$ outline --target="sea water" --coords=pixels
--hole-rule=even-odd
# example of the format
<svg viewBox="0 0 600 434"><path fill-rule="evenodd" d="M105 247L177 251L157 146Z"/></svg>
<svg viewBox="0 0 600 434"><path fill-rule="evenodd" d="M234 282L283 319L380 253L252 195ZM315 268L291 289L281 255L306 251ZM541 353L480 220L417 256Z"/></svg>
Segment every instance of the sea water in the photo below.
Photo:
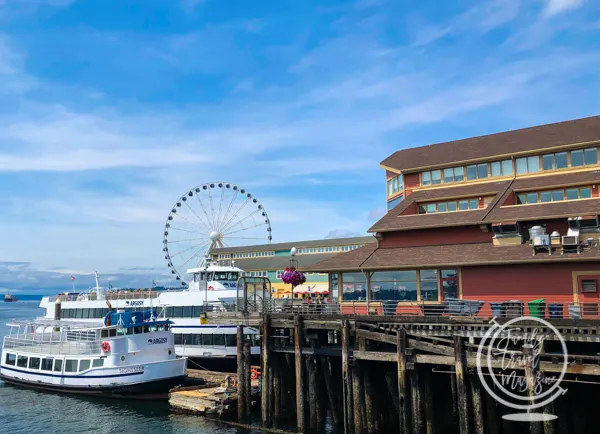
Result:
<svg viewBox="0 0 600 434"><path fill-rule="evenodd" d="M172 414L166 401L162 402L126 400L40 392L8 385L0 380L0 433L20 434L55 433L102 433L185 434L189 433L202 434L238 434L238 430L198 416ZM43 310L39 308L39 301L0 303L0 337L6 336L9 328L5 325L14 319L20 320L31 319L43 315Z"/></svg>

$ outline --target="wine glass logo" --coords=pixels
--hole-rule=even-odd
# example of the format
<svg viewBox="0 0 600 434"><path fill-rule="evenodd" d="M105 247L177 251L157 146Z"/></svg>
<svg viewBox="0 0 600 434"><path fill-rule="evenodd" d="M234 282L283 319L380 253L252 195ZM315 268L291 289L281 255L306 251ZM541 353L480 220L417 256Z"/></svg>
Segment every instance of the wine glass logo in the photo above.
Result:
<svg viewBox="0 0 600 434"><path fill-rule="evenodd" d="M500 325L494 317L490 322L491 326L485 334L478 347L476 364L478 375L482 384L490 396L498 402L508 407L522 412L502 416L506 420L529 422L543 421L557 419L556 415L534 411L545 406L567 392L561 385L568 366L568 353L563 337L555 327L544 319L529 316L514 318ZM546 340L558 343L562 350L562 364L558 375L545 373L542 376L540 360ZM530 382L524 374L529 370Z"/></svg>

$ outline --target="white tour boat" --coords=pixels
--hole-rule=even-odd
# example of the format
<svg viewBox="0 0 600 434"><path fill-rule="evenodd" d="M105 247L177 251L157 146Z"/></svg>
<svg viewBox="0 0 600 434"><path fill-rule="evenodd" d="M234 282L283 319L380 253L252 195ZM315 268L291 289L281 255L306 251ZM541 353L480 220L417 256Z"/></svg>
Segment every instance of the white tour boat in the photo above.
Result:
<svg viewBox="0 0 600 434"><path fill-rule="evenodd" d="M118 397L153 398L164 397L170 389L184 381L187 358L176 358L173 337L170 328L171 322L165 319L159 319L155 311L134 311L114 310L104 315L104 321L95 324L46 320L22 321L9 323L10 332L4 339L0 364L0 378L8 383L38 389L92 395L105 395Z"/></svg>
<svg viewBox="0 0 600 434"><path fill-rule="evenodd" d="M236 324L207 324L202 320L204 312L225 311L234 311L238 294L237 281L244 274L243 270L232 265L212 264L189 269L186 272L192 276L187 289L158 291L150 290L123 291L117 290L106 291L99 286L98 277L96 273L96 287L84 293L69 293L43 298L39 306L45 310L45 319L59 319L63 321L88 322L97 321L107 313L106 303L108 300L115 309L158 309L159 313L173 322L172 329L174 337L176 355L192 358L236 358ZM251 327L244 327L245 338L251 341L251 354L260 355L259 330Z"/></svg>

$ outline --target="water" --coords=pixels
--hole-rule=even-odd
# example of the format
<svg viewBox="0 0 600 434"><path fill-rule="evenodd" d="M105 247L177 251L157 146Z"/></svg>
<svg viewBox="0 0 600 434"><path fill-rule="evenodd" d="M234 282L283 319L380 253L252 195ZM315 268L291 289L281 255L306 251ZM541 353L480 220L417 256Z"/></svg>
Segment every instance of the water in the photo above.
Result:
<svg viewBox="0 0 600 434"><path fill-rule="evenodd" d="M235 434L239 431L202 417L172 414L166 402L137 402L133 400L120 401L115 399L82 397L75 395L54 394L13 387L0 381L0 432L15 434L60 433L126 433L205 434ZM38 307L39 302L12 303L0 304L0 336L3 337L8 331L6 324L14 319L30 319L42 315L43 311Z"/></svg>

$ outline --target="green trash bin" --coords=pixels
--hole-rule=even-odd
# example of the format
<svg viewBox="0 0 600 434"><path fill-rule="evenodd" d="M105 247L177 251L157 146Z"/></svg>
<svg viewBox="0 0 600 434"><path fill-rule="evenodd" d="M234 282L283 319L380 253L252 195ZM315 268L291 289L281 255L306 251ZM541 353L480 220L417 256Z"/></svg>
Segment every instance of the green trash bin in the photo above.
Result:
<svg viewBox="0 0 600 434"><path fill-rule="evenodd" d="M533 300L529 302L528 301L529 312L530 316L540 318L544 318L545 316L545 299L536 299L538 300Z"/></svg>

